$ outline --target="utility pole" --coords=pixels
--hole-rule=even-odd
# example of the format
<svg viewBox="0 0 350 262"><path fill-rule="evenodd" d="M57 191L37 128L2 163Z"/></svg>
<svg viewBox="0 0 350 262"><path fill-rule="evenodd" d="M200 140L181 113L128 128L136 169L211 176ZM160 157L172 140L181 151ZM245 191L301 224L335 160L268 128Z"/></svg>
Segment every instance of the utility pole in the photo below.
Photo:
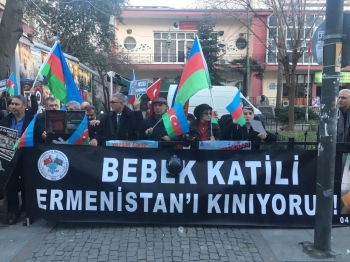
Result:
<svg viewBox="0 0 350 262"><path fill-rule="evenodd" d="M335 160L336 147L337 125L337 110L338 112L337 102L340 73L335 67L336 61L336 46L342 43L341 39L342 35L343 22L344 0L327 0L326 7L326 16L324 42L323 57L323 71L322 84L321 107L321 118L319 127L320 139L318 146L317 177L316 190L316 210L315 221L314 244L314 248L323 251L329 251L331 247L331 235L333 211L333 207Z"/></svg>
<svg viewBox="0 0 350 262"><path fill-rule="evenodd" d="M250 34L250 26L249 11L250 3L248 3L247 6L247 50L246 56L247 62L246 60L247 67L246 71L247 73L247 77L246 81L247 89L246 87L247 93L247 97L245 97L249 100L251 95L250 74L250 61L249 52L249 48L250 40L249 42Z"/></svg>

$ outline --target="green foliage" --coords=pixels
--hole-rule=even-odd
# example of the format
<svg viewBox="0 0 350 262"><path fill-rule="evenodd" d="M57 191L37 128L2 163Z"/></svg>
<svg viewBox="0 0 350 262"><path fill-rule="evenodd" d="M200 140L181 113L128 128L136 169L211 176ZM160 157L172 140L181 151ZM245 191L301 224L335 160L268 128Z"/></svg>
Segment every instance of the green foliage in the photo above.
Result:
<svg viewBox="0 0 350 262"><path fill-rule="evenodd" d="M275 108L275 114L277 118L278 116L279 121L284 122L286 119L287 114L288 116L289 107L285 107L283 108ZM306 108L307 107L294 107L294 116L296 121L301 120L305 120ZM308 119L311 120L318 120L319 118L319 116L313 109L309 108L308 113Z"/></svg>
<svg viewBox="0 0 350 262"><path fill-rule="evenodd" d="M207 65L212 85L221 85L227 81L220 76L220 69L217 64L220 58L218 54L219 50L218 43L218 32L214 31L215 24L210 14L204 14L203 20L199 22L198 31L198 36Z"/></svg>
<svg viewBox="0 0 350 262"><path fill-rule="evenodd" d="M243 95L245 96L249 95L247 93L247 56L242 56L241 58L235 59L230 62L234 67L230 69L234 76L237 72L239 75L243 76ZM258 79L262 80L264 76L265 68L265 66L264 66L257 61L251 57L249 57L250 70L251 74L255 73L254 74L253 76Z"/></svg>
<svg viewBox="0 0 350 262"><path fill-rule="evenodd" d="M46 45L52 46L55 40L59 39L63 51L78 58L83 63L89 65L96 60L103 61L104 58L106 65L109 61L105 58L111 56L111 51L114 44L114 35L115 29L113 25L110 25L110 19L112 15L119 18L121 13L120 6L124 4L125 0L101 0L97 3L93 1L65 1L53 0L49 1L35 0L27 1L26 15L31 19L36 21L41 29L37 37L44 41Z"/></svg>

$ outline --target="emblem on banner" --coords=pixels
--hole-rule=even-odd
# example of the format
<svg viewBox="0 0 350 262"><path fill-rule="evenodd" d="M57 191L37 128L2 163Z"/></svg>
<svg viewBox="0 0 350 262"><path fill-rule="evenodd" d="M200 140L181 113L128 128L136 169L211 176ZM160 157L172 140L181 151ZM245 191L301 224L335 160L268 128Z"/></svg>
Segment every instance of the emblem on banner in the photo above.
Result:
<svg viewBox="0 0 350 262"><path fill-rule="evenodd" d="M41 155L38 161L38 169L41 175L45 178L52 181L56 181L61 179L67 174L69 166L69 162L67 157L63 152L56 150L48 150Z"/></svg>

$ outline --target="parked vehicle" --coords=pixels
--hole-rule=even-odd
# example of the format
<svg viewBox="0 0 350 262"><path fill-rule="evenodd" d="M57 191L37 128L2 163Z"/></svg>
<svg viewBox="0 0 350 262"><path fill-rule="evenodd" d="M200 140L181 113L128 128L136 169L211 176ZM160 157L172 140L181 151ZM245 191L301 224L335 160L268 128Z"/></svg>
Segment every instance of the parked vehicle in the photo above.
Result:
<svg viewBox="0 0 350 262"><path fill-rule="evenodd" d="M194 109L197 105L205 103L215 108L218 113L219 118L224 115L229 113L226 108L232 101L234 97L238 90L236 86L213 86L211 92L214 99L211 99L210 91L208 88L197 92L194 96L190 98L189 103L189 108L188 112L193 114ZM255 116L259 118L262 122L264 120L264 116L262 115L261 111L251 104L242 94L240 94L241 102L243 106L249 105L253 107ZM168 103L171 107L173 98L177 85L170 85L167 98Z"/></svg>

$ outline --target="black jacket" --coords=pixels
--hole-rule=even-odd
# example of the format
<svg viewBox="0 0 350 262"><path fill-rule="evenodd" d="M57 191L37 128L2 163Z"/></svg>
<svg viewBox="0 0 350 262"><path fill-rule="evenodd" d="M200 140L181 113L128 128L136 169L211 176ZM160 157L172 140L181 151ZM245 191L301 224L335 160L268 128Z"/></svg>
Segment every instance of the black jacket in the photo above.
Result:
<svg viewBox="0 0 350 262"><path fill-rule="evenodd" d="M43 138L42 140L41 135L42 134L40 126L37 120L34 126L34 133L33 138L34 136L34 142L43 142ZM1 120L0 125L1 126L9 128L11 128L12 124L12 120L14 117L15 116L11 113ZM22 135L30 123L32 121L33 117L30 113L26 112L22 128Z"/></svg>
<svg viewBox="0 0 350 262"><path fill-rule="evenodd" d="M28 107L27 111L30 115L35 116L33 115L37 114L38 108L38 104L37 97L35 95L31 95L30 97L31 103L31 107Z"/></svg>
<svg viewBox="0 0 350 262"><path fill-rule="evenodd" d="M252 127L248 130L245 125L243 126L239 126L238 124L234 124L232 120L231 121L227 123L224 127L222 131L221 140L226 140L241 141L245 140L250 141L261 141L272 142L277 140L276 136L270 132L266 131L267 132L267 136L265 140L263 140L259 137L258 136L258 132L254 131ZM258 145L254 145L253 144L252 149L258 149L261 147Z"/></svg>
<svg viewBox="0 0 350 262"><path fill-rule="evenodd" d="M90 140L94 138L96 135L100 127L100 125L96 125L92 126L93 125L88 124L88 128L89 136Z"/></svg>
<svg viewBox="0 0 350 262"><path fill-rule="evenodd" d="M41 129L41 133L42 132L46 131L46 115L45 111L43 112L38 114L37 117L37 121L39 124Z"/></svg>
<svg viewBox="0 0 350 262"><path fill-rule="evenodd" d="M143 124L143 117L141 111L133 111L129 109L129 108L125 106L122 113L120 120L121 125L117 134L117 114L114 112L105 113L100 121L100 127L94 137L98 142L99 145L105 145L105 142L109 140L139 140L139 132L141 131Z"/></svg>
<svg viewBox="0 0 350 262"><path fill-rule="evenodd" d="M140 139L150 140L157 141L165 141L161 139L161 138L168 135L165 128L164 124L162 120L156 125L156 124L159 120L153 115L150 116L144 119L144 124L140 134ZM145 131L154 126L155 126L151 135L147 135L146 136ZM182 141L182 136L176 136L178 137L171 138L171 141ZM164 145L161 147L166 148L171 148L174 146L166 146Z"/></svg>
<svg viewBox="0 0 350 262"><path fill-rule="evenodd" d="M191 123L189 127L190 129L189 135L195 138L194 145L196 146L192 147L191 145L191 148L198 148L199 144L199 141L203 141L201 139L201 135L199 129L199 120L197 119ZM218 124L212 124L212 127L213 135L217 141L218 140L219 140L221 136L221 132L220 128ZM209 127L207 131L207 140L210 140L211 133L210 122L209 123Z"/></svg>

